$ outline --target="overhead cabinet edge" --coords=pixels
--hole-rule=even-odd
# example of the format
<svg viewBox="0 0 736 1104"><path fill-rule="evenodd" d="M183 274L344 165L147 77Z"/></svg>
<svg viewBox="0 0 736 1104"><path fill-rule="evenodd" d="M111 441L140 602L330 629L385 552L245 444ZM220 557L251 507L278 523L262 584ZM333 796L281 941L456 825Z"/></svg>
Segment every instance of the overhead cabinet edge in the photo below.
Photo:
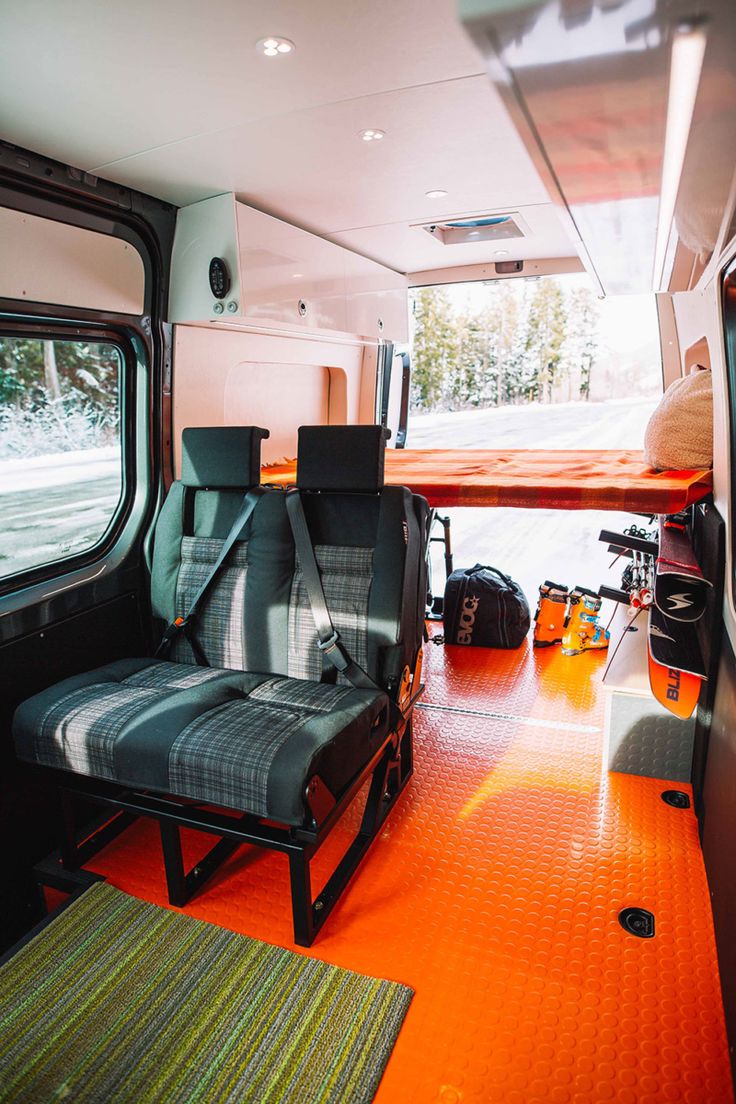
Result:
<svg viewBox="0 0 736 1104"><path fill-rule="evenodd" d="M408 340L407 277L327 240L239 202L230 192L178 210L172 262L169 320L175 323L205 323L232 322L354 334L368 338L384 337L395 342Z"/></svg>

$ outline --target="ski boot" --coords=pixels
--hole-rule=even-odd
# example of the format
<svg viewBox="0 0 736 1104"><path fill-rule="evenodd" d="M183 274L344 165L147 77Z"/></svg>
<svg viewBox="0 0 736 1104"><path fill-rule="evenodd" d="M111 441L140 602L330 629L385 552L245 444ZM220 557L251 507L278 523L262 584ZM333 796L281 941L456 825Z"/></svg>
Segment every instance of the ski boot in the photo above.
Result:
<svg viewBox="0 0 736 1104"><path fill-rule="evenodd" d="M569 596L568 587L546 580L539 588L539 598L534 620L533 647L547 647L561 642L563 638L566 610Z"/></svg>
<svg viewBox="0 0 736 1104"><path fill-rule="evenodd" d="M610 633L598 624L598 615L603 601L598 594L578 586L569 593L569 612L565 622L565 629L562 641L562 654L570 656L578 655L585 651L604 649L609 646Z"/></svg>

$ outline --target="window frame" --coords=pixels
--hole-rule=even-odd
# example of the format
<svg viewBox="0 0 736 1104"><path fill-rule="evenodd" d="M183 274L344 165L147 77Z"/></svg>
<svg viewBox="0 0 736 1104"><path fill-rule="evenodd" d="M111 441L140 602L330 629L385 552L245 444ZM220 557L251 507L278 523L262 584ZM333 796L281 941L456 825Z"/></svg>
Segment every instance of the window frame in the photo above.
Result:
<svg viewBox="0 0 736 1104"><path fill-rule="evenodd" d="M121 365L118 393L120 397L121 494L115 510L99 540L87 549L0 577L0 597L87 567L104 559L119 539L133 508L137 487L136 447L137 443L136 386L142 359L135 346L134 333L129 327L112 324L107 319L97 324L89 321L41 320L31 316L4 316L0 313L0 335L19 339L92 342L111 345L119 352Z"/></svg>
<svg viewBox="0 0 736 1104"><path fill-rule="evenodd" d="M47 303L28 297L0 299L0 323L58 329L72 337L75 329L91 329L97 334L110 331L133 348L135 355L135 439L134 443L135 483L131 505L120 517L119 532L108 534L107 551L94 550L97 560L87 555L75 564L67 560L37 574L34 583L20 581L18 575L0 589L0 649L96 608L124 597L137 604L143 617L147 608L146 573L155 517L160 506L163 489L171 481L173 456L171 416L172 326L165 321L177 207L164 201L14 145L0 142L0 206L121 238L133 246L143 259L145 273L144 306L141 316Z"/></svg>

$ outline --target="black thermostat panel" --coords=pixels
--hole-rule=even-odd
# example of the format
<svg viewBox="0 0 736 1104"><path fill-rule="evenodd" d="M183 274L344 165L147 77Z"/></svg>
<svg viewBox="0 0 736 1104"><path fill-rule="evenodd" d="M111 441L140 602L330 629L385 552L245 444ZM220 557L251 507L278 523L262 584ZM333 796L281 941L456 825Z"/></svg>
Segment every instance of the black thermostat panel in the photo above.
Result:
<svg viewBox="0 0 736 1104"><path fill-rule="evenodd" d="M213 257L209 266L209 283L212 294L216 299L223 299L228 295L231 285L231 281L229 271L226 262L220 257Z"/></svg>

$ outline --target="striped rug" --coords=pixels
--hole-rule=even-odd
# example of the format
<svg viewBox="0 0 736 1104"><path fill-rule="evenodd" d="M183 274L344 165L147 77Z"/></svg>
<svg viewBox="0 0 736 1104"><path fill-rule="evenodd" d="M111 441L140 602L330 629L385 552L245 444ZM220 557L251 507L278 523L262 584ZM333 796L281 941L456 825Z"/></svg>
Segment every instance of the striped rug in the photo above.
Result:
<svg viewBox="0 0 736 1104"><path fill-rule="evenodd" d="M135 899L103 883L95 884L0 969L0 1100L18 1102L73 1101L77 1104L236 1102L292 1104L355 1103L372 1101L413 994L406 986L357 974Z"/></svg>

